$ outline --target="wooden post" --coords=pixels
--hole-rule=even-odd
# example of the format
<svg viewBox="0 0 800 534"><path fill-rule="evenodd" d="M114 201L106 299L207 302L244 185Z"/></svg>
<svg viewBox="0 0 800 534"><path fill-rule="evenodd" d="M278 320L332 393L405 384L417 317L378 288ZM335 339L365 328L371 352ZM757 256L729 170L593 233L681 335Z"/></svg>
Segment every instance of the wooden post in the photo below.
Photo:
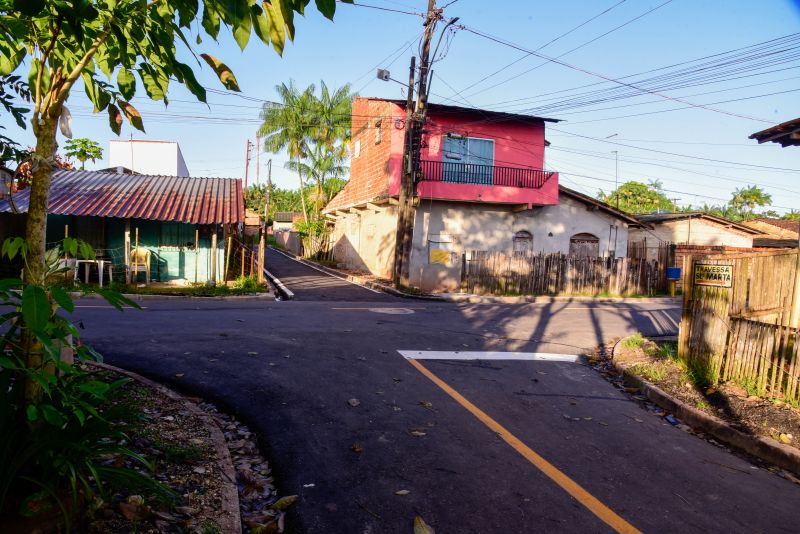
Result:
<svg viewBox="0 0 800 534"><path fill-rule="evenodd" d="M262 229L260 232L259 246L258 269L258 283L261 284L264 282L264 272L265 264L264 266L265 254L265 237L264 232Z"/></svg>
<svg viewBox="0 0 800 534"><path fill-rule="evenodd" d="M212 235L212 252L211 275L211 281L213 285L216 285L217 265L217 231L215 226Z"/></svg>
<svg viewBox="0 0 800 534"><path fill-rule="evenodd" d="M137 269L139 256L138 255L139 233L138 225L135 229L135 243L133 265L133 276L132 283L135 283L138 279L138 273Z"/></svg>
<svg viewBox="0 0 800 534"><path fill-rule="evenodd" d="M64 247L64 269L65 267L64 275L65 283L68 276L67 261L68 257L66 247ZM65 241L69 235L69 225L65 223ZM76 266L75 279L78 275L77 268L77 262Z"/></svg>
<svg viewBox="0 0 800 534"><path fill-rule="evenodd" d="M228 235L227 239L226 262L225 266L224 281L227 281L227 277L230 263L230 257L232 248L231 243L232 245L232 236Z"/></svg>
<svg viewBox="0 0 800 534"><path fill-rule="evenodd" d="M195 269L194 282L196 283L198 282L199 260L199 229L196 225L195 232Z"/></svg>
<svg viewBox="0 0 800 534"><path fill-rule="evenodd" d="M245 250L243 246L241 249L241 255L240 276L244 278L245 266Z"/></svg>
<svg viewBox="0 0 800 534"><path fill-rule="evenodd" d="M131 242L130 235L130 220L126 219L125 223L124 240L124 263L126 271L125 278L127 284L129 284L131 280L130 271L131 271L130 266L130 246Z"/></svg>
<svg viewBox="0 0 800 534"><path fill-rule="evenodd" d="M252 249L250 252L250 263L249 276L252 277L254 269L254 252Z"/></svg>

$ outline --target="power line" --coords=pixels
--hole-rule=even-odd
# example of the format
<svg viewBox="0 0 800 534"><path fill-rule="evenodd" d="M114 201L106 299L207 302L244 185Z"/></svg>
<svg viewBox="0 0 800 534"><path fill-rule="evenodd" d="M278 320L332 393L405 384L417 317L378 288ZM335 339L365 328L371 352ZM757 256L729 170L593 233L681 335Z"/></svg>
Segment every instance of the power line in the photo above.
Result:
<svg viewBox="0 0 800 534"><path fill-rule="evenodd" d="M539 51L554 43L593 21L617 7L627 0L621 0L610 7L588 19L537 48L536 51ZM454 93L453 97L457 97L461 95L466 91L505 70L524 59L528 58L532 54L524 54L524 55L509 63L497 70L485 76L479 80L460 90Z"/></svg>
<svg viewBox="0 0 800 534"><path fill-rule="evenodd" d="M346 5L350 5L360 7L367 8L389 12L418 16L422 17L426 16L423 13L401 10L366 4L353 2L338 2Z"/></svg>
<svg viewBox="0 0 800 534"><path fill-rule="evenodd" d="M560 59L546 56L540 53L532 51L506 40L492 36L481 31L462 25L461 24L460 28L471 33L505 46L525 52L527 52L565 67L580 72L640 91L644 93L656 95L668 100L674 101L698 108L730 116L766 123L772 123L772 121L717 109L700 104L696 104L677 98L631 84L560 60Z"/></svg>
<svg viewBox="0 0 800 534"><path fill-rule="evenodd" d="M563 57L573 52L591 44L604 37L650 14L672 2L674 0L666 0L666 1L631 19L590 40L583 43L557 56L556 59ZM474 96L518 78L551 62L546 61L529 69L481 90L471 94L470 96Z"/></svg>
<svg viewBox="0 0 800 534"><path fill-rule="evenodd" d="M653 152L681 157L713 162L737 165L756 168L774 170L794 172L800 172L800 169L794 169L770 166L766 166L753 164L708 158L698 156L682 154L650 148L645 148L607 140L566 131L551 127L551 130L567 134L573 136L592 140L609 144Z"/></svg>

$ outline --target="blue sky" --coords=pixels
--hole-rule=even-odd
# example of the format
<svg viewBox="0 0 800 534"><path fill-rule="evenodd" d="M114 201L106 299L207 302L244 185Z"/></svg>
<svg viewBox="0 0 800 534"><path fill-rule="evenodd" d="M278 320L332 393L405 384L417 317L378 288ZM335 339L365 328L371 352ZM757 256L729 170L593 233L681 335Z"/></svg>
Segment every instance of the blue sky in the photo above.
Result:
<svg viewBox="0 0 800 534"><path fill-rule="evenodd" d="M800 1L796 0L671 0L604 0L557 2L458 0L445 9L445 17L457 17L468 28L499 37L524 49L536 49L611 7L609 11L539 51L556 57L605 33L614 31L560 58L567 66L551 62L502 84L493 86L544 61L530 56L458 95L454 94L525 54L462 29L454 33L446 55L435 63L431 100L511 111L527 111L547 97L536 96L654 69L800 32ZM620 180L659 180L679 204L719 203L728 199L733 189L748 184L759 184L772 194L777 212L800 208L800 171L800 149L758 144L746 138L753 132L800 115L800 55L770 69L776 72L660 93L698 105L745 98L749 99L712 105L728 114L691 107L676 111L621 118L616 117L680 107L685 104L650 94L588 107L541 113L566 121L548 129L547 167L560 171L563 184L590 194L613 188L615 169L613 150L618 150ZM348 83L363 96L401 97L400 85L375 79L375 67L389 68L396 79L406 79L408 63L422 30L420 16L339 4L333 23L312 9L296 23L296 39L281 57L255 41L242 53L224 30L218 44L207 40L196 49L219 56L235 72L244 96L209 94L209 106L196 102L182 87L172 84L168 108L141 95L133 100L145 119L146 135L124 127L122 138L178 140L192 176L243 176L246 139L255 139L260 104L252 99L274 99L274 85L292 79L302 86L324 80L330 87ZM106 150L112 135L105 114L93 115L83 91L75 91L68 104L74 116L73 135L99 140ZM262 180L266 174L266 159L273 157L273 180L281 187L295 187L296 178L282 167L286 155L262 155ZM364 4L411 12L425 10L426 0L363 0ZM213 72L204 65L198 77L205 86L222 89ZM31 144L33 136L27 130L16 137ZM2 122L13 134L18 132L4 116ZM107 164L100 161L86 168L101 168ZM610 82L598 87L618 87Z"/></svg>

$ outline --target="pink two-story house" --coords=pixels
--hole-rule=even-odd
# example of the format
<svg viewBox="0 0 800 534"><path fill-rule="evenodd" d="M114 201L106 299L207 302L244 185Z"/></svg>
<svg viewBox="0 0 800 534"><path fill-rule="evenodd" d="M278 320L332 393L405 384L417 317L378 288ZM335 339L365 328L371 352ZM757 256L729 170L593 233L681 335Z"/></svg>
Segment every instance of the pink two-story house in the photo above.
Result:
<svg viewBox="0 0 800 534"><path fill-rule="evenodd" d="M420 171L416 187L417 201L409 272L411 284L427 290L447 290L459 287L462 253L475 250L554 252L625 256L629 226L641 226L635 218L558 184L558 173L544 171L545 122L557 122L551 119L443 105L430 104L423 135ZM347 185L323 210L333 225L334 251L337 262L350 269L365 271L381 277L390 277L393 263L405 128L405 101L357 97L352 106L351 176Z"/></svg>

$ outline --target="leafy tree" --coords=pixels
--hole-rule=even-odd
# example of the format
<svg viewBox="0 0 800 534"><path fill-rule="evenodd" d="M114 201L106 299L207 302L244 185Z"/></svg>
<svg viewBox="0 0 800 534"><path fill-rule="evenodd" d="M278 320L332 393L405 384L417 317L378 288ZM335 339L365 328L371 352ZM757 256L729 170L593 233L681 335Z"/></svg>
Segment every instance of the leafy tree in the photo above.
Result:
<svg viewBox="0 0 800 534"><path fill-rule="evenodd" d="M81 163L81 170L85 170L85 163L87 159L91 159L93 163L98 159L102 158L103 153L102 149L98 143L88 138L77 138L68 140L65 146L67 157L76 157Z"/></svg>
<svg viewBox="0 0 800 534"><path fill-rule="evenodd" d="M26 225L26 258L23 275L27 284L44 284L46 272L45 249L48 198L57 147L57 132L60 126L63 133L68 131L70 114L65 104L79 80L96 112L107 112L110 129L119 135L125 117L134 128L144 131L142 116L130 102L140 86L152 100L166 102L170 81L182 84L200 101L206 101L206 91L193 74L203 60L213 69L223 85L232 92L240 90L234 74L222 61L207 53L198 54L186 35L197 33L196 44L202 44L201 34L217 40L222 26L230 29L237 44L244 49L252 34L281 54L287 38L294 38L294 12L302 14L309 0L272 0L263 3L252 0L1 0L0 5L0 77L26 70L33 106L30 121L37 142L31 161L32 179ZM49 340L37 337L35 330L24 329L22 342L26 355L25 365L35 368L41 367L43 346L47 347ZM317 7L328 19L333 16L336 4L333 0L316 0ZM179 48L187 51L197 65L193 66L180 61ZM41 395L41 385L26 383L31 398Z"/></svg>
<svg viewBox="0 0 800 534"><path fill-rule="evenodd" d="M783 215L782 219L787 220L793 220L800 221L800 211L797 211L793 210Z"/></svg>
<svg viewBox="0 0 800 534"><path fill-rule="evenodd" d="M31 98L31 94L27 84L18 76L6 75L0 77L0 104L6 112L11 114L17 123L21 128L25 128L25 116L30 110L26 107L17 105L17 101L30 102ZM27 152L21 149L18 143L4 135L0 135L0 162L13 161L19 161L23 159L27 156ZM0 125L0 129L6 128Z"/></svg>
<svg viewBox="0 0 800 534"><path fill-rule="evenodd" d="M630 181L621 185L618 189L614 190L607 194L602 191L599 192L598 197L599 200L613 207L617 207L617 198L619 198L619 209L626 212L637 214L649 213L661 210L674 210L674 203L661 191L661 186L660 182L651 182L650 185L635 181Z"/></svg>
<svg viewBox="0 0 800 534"><path fill-rule="evenodd" d="M167 102L167 93L171 80L183 84L202 102L207 98L205 90L195 77L196 68L179 60L179 48L186 49L198 64L201 57L214 70L224 86L233 91L239 90L235 76L223 62L208 53L197 54L186 33L198 31L196 45L202 44L200 32L216 40L223 25L230 29L237 44L243 49L253 34L281 54L287 38L294 38L294 12L302 14L309 0L276 0L262 3L254 0L101 0L5 0L0 3L0 77L26 68L34 105L31 122L37 142L26 234L30 249L25 269L25 280L41 280L44 270L47 200L57 144L56 136L59 123L65 128L68 115L65 103L80 79L96 112L107 111L110 129L119 135L124 117L137 129L144 130L142 117L130 102L137 89L137 79L150 99ZM317 7L327 18L332 18L337 4L332 0L316 0Z"/></svg>
<svg viewBox="0 0 800 534"><path fill-rule="evenodd" d="M753 186L738 188L733 192L732 197L729 203L731 207L742 213L745 218L752 218L755 207L758 207L771 205L772 201L771 195L758 186Z"/></svg>

